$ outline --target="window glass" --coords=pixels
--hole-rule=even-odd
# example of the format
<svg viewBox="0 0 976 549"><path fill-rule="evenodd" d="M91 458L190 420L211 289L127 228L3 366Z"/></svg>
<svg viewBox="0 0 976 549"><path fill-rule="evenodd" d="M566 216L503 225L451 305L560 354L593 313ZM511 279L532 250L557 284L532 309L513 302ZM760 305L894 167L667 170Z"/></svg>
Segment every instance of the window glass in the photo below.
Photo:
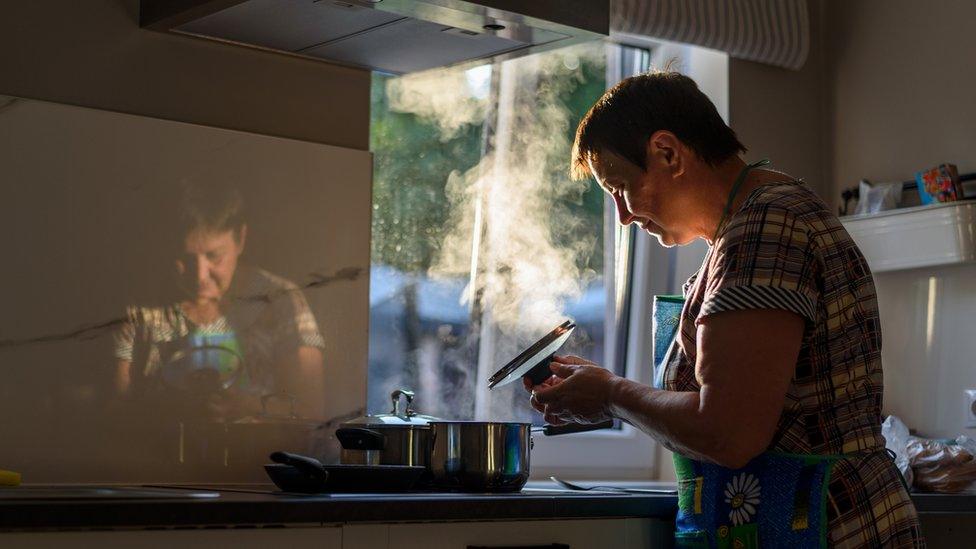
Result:
<svg viewBox="0 0 976 549"><path fill-rule="evenodd" d="M374 74L372 89L371 147L374 158L368 407L371 412L389 412L389 393L400 386L417 391L416 409L448 419L535 420L519 382L488 391L486 379L530 344L568 318L578 324L573 336L560 352L579 355L602 364L614 329L613 268L606 274L615 257L615 230L606 223L604 194L592 180L572 181L567 172L574 132L581 117L606 88L606 46L592 42L499 63L445 69L398 77Z"/></svg>

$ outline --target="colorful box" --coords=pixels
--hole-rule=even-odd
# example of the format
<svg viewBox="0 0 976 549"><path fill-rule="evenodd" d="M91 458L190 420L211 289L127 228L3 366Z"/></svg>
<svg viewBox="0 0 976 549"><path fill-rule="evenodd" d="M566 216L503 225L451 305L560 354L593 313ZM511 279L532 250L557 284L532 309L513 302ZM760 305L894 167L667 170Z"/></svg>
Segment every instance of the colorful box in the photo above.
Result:
<svg viewBox="0 0 976 549"><path fill-rule="evenodd" d="M956 166L952 164L942 164L936 167L917 172L915 178L918 189L921 205L955 201L964 198Z"/></svg>

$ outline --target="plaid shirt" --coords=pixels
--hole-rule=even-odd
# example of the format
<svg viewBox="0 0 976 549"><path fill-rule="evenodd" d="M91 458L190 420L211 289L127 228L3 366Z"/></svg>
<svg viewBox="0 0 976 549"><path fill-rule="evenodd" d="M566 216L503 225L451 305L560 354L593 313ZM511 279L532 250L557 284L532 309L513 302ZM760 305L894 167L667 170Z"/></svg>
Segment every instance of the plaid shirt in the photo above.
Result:
<svg viewBox="0 0 976 549"><path fill-rule="evenodd" d="M665 371L665 389L676 391L700 391L695 375L697 325L703 317L725 311L751 309L779 309L793 312L806 319L806 328L798 359L770 450L802 454L857 454L835 464L829 485L828 528L832 547L916 547L921 543L916 512L894 464L885 453L881 427L882 380L881 333L876 294L871 273L856 244L825 204L802 183L793 181L763 186L753 191L724 226L698 273L685 284L685 302L678 332L678 349Z"/></svg>
<svg viewBox="0 0 976 549"><path fill-rule="evenodd" d="M115 358L132 363L134 383L138 384L158 373L163 364L184 348L185 340L191 332L213 333L232 332L239 338L251 378L242 390L261 395L275 392L278 384L276 367L284 360L292 360L299 347L325 348L325 344L314 316L300 288L286 279L263 270L241 265L236 273L223 315L209 325L196 325L187 318L179 304L161 307L132 306L127 308L126 319L114 336Z"/></svg>

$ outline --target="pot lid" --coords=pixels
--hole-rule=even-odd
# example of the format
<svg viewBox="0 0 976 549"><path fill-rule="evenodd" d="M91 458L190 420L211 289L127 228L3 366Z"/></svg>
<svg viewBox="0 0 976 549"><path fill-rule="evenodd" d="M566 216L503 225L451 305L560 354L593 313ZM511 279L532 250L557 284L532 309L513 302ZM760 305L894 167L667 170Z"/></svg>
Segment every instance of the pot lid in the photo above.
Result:
<svg viewBox="0 0 976 549"><path fill-rule="evenodd" d="M491 376L488 381L489 389L508 384L527 375L543 361L561 347L570 336L576 325L571 321L567 320L540 339ZM548 365L546 365L546 371L548 371Z"/></svg>
<svg viewBox="0 0 976 549"><path fill-rule="evenodd" d="M390 426L402 426L425 427L432 421L440 421L440 418L419 414L410 407L416 393L405 389L396 389L391 394L392 408L390 413L360 416L342 425L345 426L377 427Z"/></svg>

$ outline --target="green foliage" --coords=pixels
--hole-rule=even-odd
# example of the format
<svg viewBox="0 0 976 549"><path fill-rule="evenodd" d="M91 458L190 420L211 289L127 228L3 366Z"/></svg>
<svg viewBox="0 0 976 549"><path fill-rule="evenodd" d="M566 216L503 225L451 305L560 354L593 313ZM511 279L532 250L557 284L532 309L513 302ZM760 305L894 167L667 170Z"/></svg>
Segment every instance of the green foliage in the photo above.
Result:
<svg viewBox="0 0 976 549"><path fill-rule="evenodd" d="M482 124L467 125L452 139L443 142L437 125L413 114L390 111L385 85L391 77L373 73L370 149L374 152L374 172L372 226L372 262L393 266L405 272L425 272L430 266L443 239L449 214L445 186L451 172L457 170L463 172L477 165L481 157Z"/></svg>
<svg viewBox="0 0 976 549"><path fill-rule="evenodd" d="M389 265L405 272L425 273L436 259L451 218L445 187L451 172L464 173L477 165L482 157L484 120L466 125L446 139L436 122L411 113L391 111L386 85L393 77L374 73L371 92L371 149L374 155L372 238L372 263ZM601 272L603 267L602 238L604 194L593 181L581 194L563 197L565 210L579 222L568 225L571 229L559 231L560 223L553 223L556 244L579 240L593 240L597 243L589 257L578 257L579 266ZM570 144L579 120L605 90L605 62L583 58L578 69L559 71L544 78L568 79L569 91L559 101L572 113L566 132ZM561 157L549 163L549 176L553 181L569 183L569 149L555 151ZM560 90L566 87L567 82L558 82Z"/></svg>

